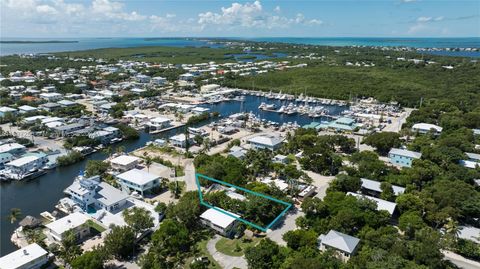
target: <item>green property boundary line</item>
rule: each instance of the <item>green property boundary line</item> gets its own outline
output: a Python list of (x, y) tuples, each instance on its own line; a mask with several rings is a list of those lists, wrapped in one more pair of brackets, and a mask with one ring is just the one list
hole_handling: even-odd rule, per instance
[[(267, 195), (249, 190), (220, 180), (215, 179), (199, 173), (196, 173), (195, 175), (200, 201), (201, 204), (209, 208), (211, 208), (220, 212), (257, 229), (265, 232), (275, 224), (292, 206), (292, 204), (272, 197)], [(199, 178), (203, 178), (210, 181), (220, 184), (229, 186), (234, 188), (266, 199), (285, 205), (286, 207), (274, 220), (265, 227), (262, 227), (258, 225), (236, 216), (220, 208), (214, 206), (204, 201), (199, 180)]]

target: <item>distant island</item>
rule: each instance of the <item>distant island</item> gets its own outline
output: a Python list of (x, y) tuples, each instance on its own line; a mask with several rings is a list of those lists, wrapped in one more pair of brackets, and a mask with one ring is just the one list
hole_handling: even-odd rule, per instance
[(17, 41), (14, 40), (10, 41), (0, 41), (0, 43), (11, 44), (36, 44), (53, 43), (77, 43), (80, 41), (65, 41), (55, 40), (37, 41)]

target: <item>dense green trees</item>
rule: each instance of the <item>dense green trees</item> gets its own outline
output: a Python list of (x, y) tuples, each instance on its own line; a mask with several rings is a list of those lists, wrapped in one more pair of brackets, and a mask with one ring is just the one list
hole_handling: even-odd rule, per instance
[(153, 217), (151, 216), (151, 212), (143, 208), (137, 207), (133, 207), (129, 209), (125, 209), (122, 213), (123, 216), (125, 221), (135, 232), (140, 233), (141, 233), (154, 226)]
[(101, 176), (105, 174), (110, 167), (110, 163), (99, 160), (88, 160), (86, 164), (85, 172), (86, 176), (90, 177), (92, 176), (101, 175)]
[(135, 248), (136, 248), (135, 244), (136, 234), (132, 228), (128, 226), (113, 226), (110, 231), (107, 235), (104, 240), (104, 246), (107, 253), (112, 256), (118, 259), (126, 259), (134, 254)]
[(387, 154), (391, 148), (395, 148), (400, 146), (401, 144), (399, 137), (400, 139), (400, 134), (395, 132), (376, 132), (366, 137), (362, 142), (375, 148), (376, 148), (377, 152), (382, 155), (387, 155)]
[(103, 269), (104, 267), (104, 263), (107, 257), (107, 253), (105, 253), (104, 249), (100, 248), (95, 248), (95, 249), (85, 252), (81, 255), (75, 258), (71, 263), (72, 268), (75, 269)]
[(248, 263), (249, 267), (253, 269), (268, 269), (279, 268), (285, 258), (285, 256), (281, 251), (279, 246), (275, 243), (269, 239), (263, 239), (259, 244), (254, 247), (248, 248), (245, 251), (245, 257)]

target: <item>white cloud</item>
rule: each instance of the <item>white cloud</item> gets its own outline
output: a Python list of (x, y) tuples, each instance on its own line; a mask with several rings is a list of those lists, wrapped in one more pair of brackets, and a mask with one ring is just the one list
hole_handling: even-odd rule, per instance
[(432, 17), (427, 17), (421, 16), (423, 17), (418, 17), (417, 20), (419, 22), (427, 22), (432, 20)]
[[(268, 12), (264, 11), (263, 7), (260, 1), (256, 1), (252, 3), (248, 2), (244, 4), (238, 3), (234, 3), (229, 7), (222, 7), (219, 13), (211, 11), (203, 12), (198, 15), (198, 24), (203, 28), (211, 27), (212, 25), (217, 26), (224, 26), (230, 28), (238, 27), (249, 28), (253, 28), (253, 27), (270, 29), (275, 28), (286, 28), (293, 24), (314, 25), (318, 25), (322, 24), (322, 21), (318, 19), (306, 19), (303, 14), (299, 13), (295, 17), (291, 18), (278, 15), (274, 15)], [(280, 13), (281, 9), (278, 5), (274, 9), (274, 13)]]

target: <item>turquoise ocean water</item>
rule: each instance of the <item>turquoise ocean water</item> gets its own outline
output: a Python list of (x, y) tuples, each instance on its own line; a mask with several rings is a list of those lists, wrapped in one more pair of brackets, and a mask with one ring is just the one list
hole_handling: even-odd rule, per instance
[[(53, 52), (82, 50), (104, 48), (118, 48), (148, 46), (171, 46), (178, 47), (193, 46), (197, 47), (202, 46), (217, 46), (199, 38), (9, 38), (3, 37), (1, 41), (44, 41), (49, 40), (72, 41), (79, 41), (75, 43), (25, 43), (21, 44), (15, 43), (0, 43), (0, 55), (6, 55), (32, 53), (48, 53)], [(471, 38), (356, 38), (352, 37), (330, 38), (302, 38), (280, 37), (270, 38), (266, 37), (264, 38), (228, 38), (230, 39), (289, 43), (334, 46), (397, 46), (421, 48), (480, 48), (480, 38), (473, 37)], [(437, 52), (443, 55), (473, 57), (480, 57), (480, 52), (457, 51)]]

